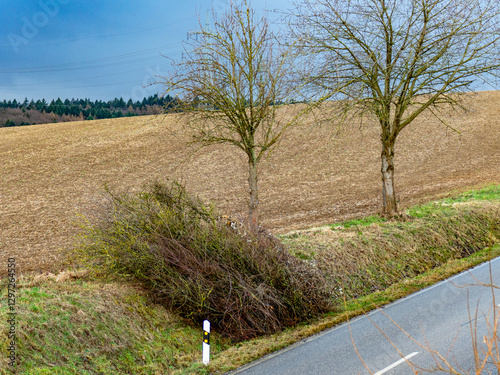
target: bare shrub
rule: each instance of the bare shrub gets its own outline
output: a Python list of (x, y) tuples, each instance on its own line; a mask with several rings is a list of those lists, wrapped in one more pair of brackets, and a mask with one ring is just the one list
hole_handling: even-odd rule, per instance
[(421, 219), (407, 218), (408, 222), (391, 222), (376, 230), (360, 232), (353, 237), (342, 241), (330, 252), (335, 255), (335, 263), (318, 260), (319, 265), (328, 264), (330, 273), (337, 279), (338, 287), (350, 298), (368, 294), (377, 290), (381, 290), (405, 278), (412, 278), (450, 260), (463, 258), (492, 245), (500, 238), (500, 209), (494, 206), (476, 207), (471, 206), (454, 212), (437, 212), (430, 217)]
[(194, 323), (208, 318), (219, 332), (238, 341), (259, 335), (271, 333), (295, 324), (331, 309), (331, 295), (327, 290), (325, 279), (319, 271), (291, 255), (276, 238), (264, 231), (250, 235), (244, 235), (228, 226), (225, 221), (217, 219), (214, 208), (205, 206), (199, 199), (190, 197), (182, 186), (176, 183), (166, 184), (155, 182), (145, 187), (144, 193), (136, 195), (109, 193), (110, 204), (99, 222), (94, 224), (87, 222), (85, 229), (88, 241), (78, 249), (76, 255), (98, 273), (109, 273), (136, 277), (150, 289), (155, 298)]

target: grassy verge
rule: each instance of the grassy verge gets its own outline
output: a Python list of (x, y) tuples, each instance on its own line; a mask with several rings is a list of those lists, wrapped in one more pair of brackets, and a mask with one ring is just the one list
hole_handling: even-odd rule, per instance
[(384, 289), (405, 278), (412, 278), (451, 260), (464, 258), (498, 242), (500, 237), (500, 187), (493, 186), (481, 190), (411, 208), (397, 220), (387, 220), (377, 217), (369, 217), (305, 231), (292, 233), (282, 236), (282, 240), (294, 254), (326, 272), (329, 276), (338, 300), (354, 298)]
[[(500, 255), (500, 247), (492, 244), (498, 243), (500, 186), (492, 187), (416, 207), (409, 208), (405, 221), (386, 221), (373, 217), (286, 235), (283, 239), (295, 254), (322, 269), (331, 271), (332, 282), (341, 282), (344, 289), (336, 296), (343, 301), (334, 312), (277, 333), (234, 344), (213, 331), (211, 340), (212, 360), (208, 367), (201, 366), (201, 332), (150, 299), (147, 293), (137, 285), (109, 280), (93, 280), (84, 274), (65, 272), (57, 276), (49, 274), (26, 278), (19, 283), (17, 291), (18, 317), (17, 355), (19, 359), (18, 374), (206, 374), (225, 372), (287, 346), (371, 309), (391, 302), (476, 265)], [(0, 301), (0, 321), (7, 322), (6, 280), (1, 280), (0, 285), (2, 297)], [(0, 374), (9, 374), (4, 355), (0, 354)], [(413, 255), (406, 259), (393, 249), (402, 247)], [(339, 276), (342, 271), (358, 282), (347, 283)], [(7, 337), (7, 325), (0, 325), (0, 337)], [(359, 259), (355, 268), (349, 254), (352, 250)], [(435, 245), (431, 252), (425, 244), (430, 238)], [(2, 340), (0, 346), (2, 352), (7, 352), (7, 342)], [(369, 259), (378, 262), (379, 268), (369, 263)]]
[[(161, 374), (170, 373), (176, 369), (190, 366), (199, 359), (200, 332), (160, 305), (154, 304), (139, 286), (117, 281), (90, 281), (87, 276), (72, 272), (64, 272), (58, 275), (45, 274), (20, 280), (17, 287), (17, 348), (18, 366), (17, 373), (22, 374)], [(6, 301), (3, 297), (0, 308), (0, 338), (0, 351), (7, 354), (7, 330)], [(228, 341), (213, 333), (211, 344), (215, 355), (229, 345)], [(6, 356), (0, 354), (0, 374), (12, 373), (7, 365)], [(2, 280), (2, 297), (7, 284)]]

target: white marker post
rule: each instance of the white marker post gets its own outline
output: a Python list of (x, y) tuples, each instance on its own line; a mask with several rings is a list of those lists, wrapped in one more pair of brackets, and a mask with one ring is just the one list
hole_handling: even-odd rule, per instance
[(210, 323), (208, 320), (204, 320), (203, 325), (203, 363), (204, 365), (208, 365), (210, 357)]

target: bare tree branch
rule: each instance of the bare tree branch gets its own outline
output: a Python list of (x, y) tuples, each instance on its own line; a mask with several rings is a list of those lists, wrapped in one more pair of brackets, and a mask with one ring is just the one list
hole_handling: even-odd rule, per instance
[(461, 93), (475, 90), (478, 80), (487, 82), (498, 76), (500, 68), (500, 2), (493, 0), (302, 0), (289, 16), (292, 35), (298, 40), (303, 54), (314, 61), (314, 68), (307, 77), (308, 82), (316, 87), (329, 90), (331, 98), (349, 104), (343, 106), (344, 110), (371, 114), (377, 119), (380, 125), (384, 213), (391, 215), (398, 213), (394, 185), (394, 146), (399, 133), (425, 111), (441, 107), (461, 108), (462, 98)]
[(299, 105), (293, 109), (295, 115), (286, 117), (278, 114), (279, 107), (293, 103), (300, 96), (303, 85), (299, 80), (302, 75), (298, 74), (297, 63), (290, 44), (280, 43), (280, 38), (272, 30), (265, 16), (257, 16), (246, 0), (235, 3), (231, 2), (228, 10), (220, 16), (212, 12), (213, 21), (211, 27), (200, 25), (200, 29), (195, 40), (186, 45), (185, 59), (174, 64), (174, 72), (171, 76), (162, 78), (166, 93), (173, 93), (179, 100), (179, 109), (183, 114), (193, 141), (204, 145), (217, 144), (229, 144), (242, 150), (248, 156), (250, 197), (249, 202), (249, 214), (250, 230), (254, 232), (258, 229), (257, 211), (258, 201), (257, 166), (262, 157), (274, 148), (287, 128), (299, 122), (304, 115), (310, 112), (314, 105), (309, 103)]

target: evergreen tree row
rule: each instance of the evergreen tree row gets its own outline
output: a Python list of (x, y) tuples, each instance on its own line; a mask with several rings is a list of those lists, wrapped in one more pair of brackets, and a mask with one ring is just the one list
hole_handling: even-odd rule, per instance
[(6, 100), (0, 101), (0, 127), (5, 126), (19, 126), (47, 122), (54, 122), (101, 119), (156, 114), (167, 111), (175, 106), (176, 100), (170, 96), (160, 97), (156, 94), (140, 101), (135, 101), (130, 100), (126, 101), (122, 98), (106, 101), (83, 99), (66, 99), (63, 101), (59, 98), (48, 103), (45, 99), (34, 101), (33, 98), (30, 102), (27, 98), (22, 102), (15, 100)]

